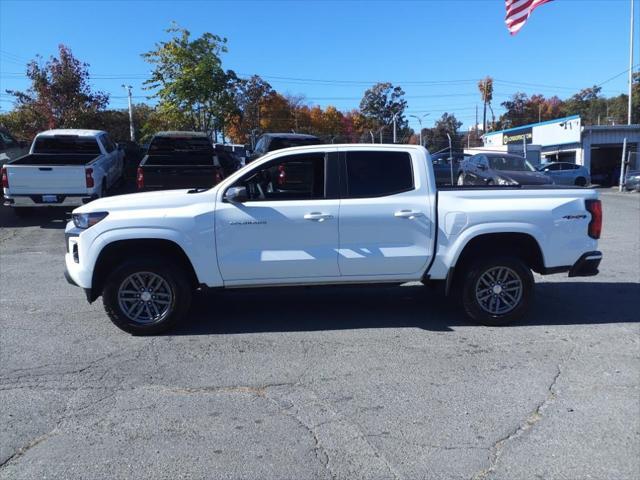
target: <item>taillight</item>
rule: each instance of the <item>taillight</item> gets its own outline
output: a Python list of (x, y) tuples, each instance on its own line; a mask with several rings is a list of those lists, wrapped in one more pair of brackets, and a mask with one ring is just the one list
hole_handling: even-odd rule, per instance
[(144, 187), (144, 175), (142, 167), (138, 167), (136, 176), (136, 180), (137, 188), (139, 189), (143, 189)]
[(7, 169), (6, 167), (2, 167), (1, 173), (2, 171), (2, 187), (5, 188), (9, 188), (9, 183)]
[(591, 213), (591, 219), (588, 225), (588, 234), (591, 238), (598, 239), (600, 238), (602, 229), (602, 206), (600, 200), (585, 200), (586, 209)]
[(86, 168), (85, 171), (86, 188), (93, 188), (94, 186), (94, 180), (92, 176), (93, 172), (93, 168)]

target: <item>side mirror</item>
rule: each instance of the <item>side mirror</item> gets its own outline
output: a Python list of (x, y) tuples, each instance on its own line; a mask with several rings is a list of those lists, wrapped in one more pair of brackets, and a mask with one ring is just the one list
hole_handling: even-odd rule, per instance
[(224, 199), (231, 203), (240, 203), (244, 202), (248, 200), (248, 196), (247, 192), (246, 187), (231, 187), (225, 192)]

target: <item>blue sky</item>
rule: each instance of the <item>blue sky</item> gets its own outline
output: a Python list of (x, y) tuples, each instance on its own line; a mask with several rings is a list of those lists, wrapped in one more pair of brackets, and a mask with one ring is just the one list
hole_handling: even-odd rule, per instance
[[(4, 90), (27, 88), (24, 63), (38, 54), (47, 57), (55, 52), (59, 43), (67, 44), (78, 58), (89, 63), (93, 88), (111, 93), (111, 107), (124, 108), (127, 103), (122, 83), (132, 84), (137, 101), (146, 101), (142, 83), (150, 68), (139, 55), (153, 48), (155, 42), (168, 38), (164, 30), (174, 20), (197, 36), (207, 31), (229, 38), (229, 53), (223, 57), (224, 66), (242, 75), (260, 74), (280, 92), (304, 95), (310, 104), (333, 105), (344, 110), (357, 107), (365, 89), (376, 81), (391, 81), (405, 88), (409, 114), (426, 115), (425, 126), (433, 123), (444, 111), (452, 112), (467, 125), (473, 124), (478, 97), (476, 81), (489, 74), (496, 80), (494, 105), (498, 114), (499, 104), (516, 91), (566, 97), (581, 88), (604, 82), (628, 68), (630, 0), (556, 0), (537, 9), (517, 36), (511, 37), (504, 26), (504, 0), (332, 1), (150, 1), (28, 1), (0, 0), (0, 105), (3, 112), (11, 108), (11, 99)], [(624, 74), (603, 84), (603, 91), (610, 96), (626, 92), (627, 78)], [(636, 0), (636, 33), (640, 32), (640, 5)], [(640, 35), (636, 35), (636, 64), (640, 53)]]

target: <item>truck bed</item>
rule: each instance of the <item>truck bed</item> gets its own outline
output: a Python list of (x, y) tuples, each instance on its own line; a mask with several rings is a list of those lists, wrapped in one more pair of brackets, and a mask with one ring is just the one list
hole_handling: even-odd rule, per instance
[(45, 165), (50, 166), (82, 166), (90, 164), (99, 157), (99, 155), (93, 154), (29, 154), (18, 158), (8, 163), (7, 165), (14, 166), (41, 166)]

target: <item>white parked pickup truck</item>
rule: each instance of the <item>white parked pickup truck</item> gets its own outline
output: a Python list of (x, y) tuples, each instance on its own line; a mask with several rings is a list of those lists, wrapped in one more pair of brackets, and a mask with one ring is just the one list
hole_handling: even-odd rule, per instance
[(38, 134), (32, 143), (29, 154), (12, 160), (2, 167), (2, 181), (5, 200), (4, 204), (14, 208), (16, 213), (20, 214), (32, 207), (40, 207), (79, 206), (102, 196), (116, 183), (122, 179), (124, 152), (113, 143), (106, 132), (94, 130), (59, 129), (46, 131)]
[(533, 296), (533, 271), (543, 274), (566, 272), (571, 276), (597, 275), (602, 254), (596, 250), (602, 222), (601, 205), (594, 190), (568, 187), (452, 187), (437, 191), (429, 152), (420, 146), (359, 144), (300, 147), (274, 151), (248, 165), (212, 188), (141, 193), (97, 200), (75, 210), (66, 230), (66, 280), (83, 288), (90, 302), (102, 295), (107, 314), (120, 329), (137, 334), (154, 334), (170, 328), (187, 315), (193, 291), (202, 288), (226, 288), (286, 285), (403, 283), (408, 281), (443, 282), (446, 292), (461, 292), (462, 305), (469, 316), (480, 323), (498, 325), (513, 321), (525, 313)]

